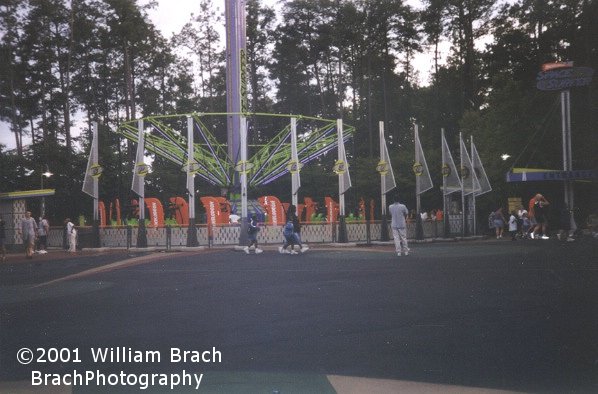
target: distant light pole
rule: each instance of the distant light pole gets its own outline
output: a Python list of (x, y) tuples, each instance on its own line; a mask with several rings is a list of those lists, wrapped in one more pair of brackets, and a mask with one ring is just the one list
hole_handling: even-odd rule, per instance
[[(49, 169), (48, 165), (46, 163), (45, 167), (46, 171), (40, 174), (40, 181), (41, 185), (40, 189), (44, 189), (44, 177), (49, 178), (54, 175), (53, 174)], [(45, 196), (41, 196), (41, 201), (40, 216), (44, 218), (45, 212)], [(42, 169), (43, 171), (43, 166)]]

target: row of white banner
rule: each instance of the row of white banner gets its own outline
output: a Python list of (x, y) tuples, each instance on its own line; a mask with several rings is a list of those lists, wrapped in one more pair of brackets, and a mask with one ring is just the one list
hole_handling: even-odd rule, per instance
[[(465, 195), (479, 196), (492, 190), (491, 186), (474, 143), (471, 136), (471, 158), (461, 134), (459, 135), (460, 145), (460, 171), (458, 171), (446, 140), (444, 130), (441, 131), (442, 156), (443, 194), (447, 195), (457, 192), (461, 192)], [(97, 125), (94, 124), (92, 144), (82, 191), (96, 199), (99, 198), (97, 179), (103, 170), (98, 163), (98, 144)], [(433, 184), (419, 137), (418, 125), (415, 125), (415, 162), (413, 166), (413, 170), (416, 177), (416, 194), (420, 194), (432, 188)], [(384, 134), (384, 124), (380, 121), (380, 160), (377, 169), (381, 176), (381, 190), (384, 195), (396, 187), (396, 182)], [(342, 120), (337, 120), (338, 146), (338, 157), (333, 170), (339, 175), (339, 195), (343, 195), (351, 186), (351, 179), (349, 173), (349, 168), (344, 147)], [(144, 197), (143, 178), (147, 173), (147, 167), (144, 163), (144, 135), (140, 124), (140, 128), (132, 190), (140, 197)], [(302, 165), (299, 161), (297, 153), (297, 142), (296, 119), (292, 118), (291, 123), (291, 161), (288, 167), (292, 177), (292, 195), (296, 197), (300, 186), (300, 173)], [(193, 179), (193, 166), (187, 164), (188, 180), (187, 189), (194, 187), (188, 183)], [(192, 154), (192, 138), (190, 142), (189, 154)]]
[[(490, 183), (475, 145), (471, 136), (471, 158), (461, 134), (459, 135), (460, 143), (460, 173), (457, 169), (447, 142), (443, 128), (441, 134), (442, 156), (443, 194), (447, 195), (457, 192), (461, 192), (465, 195), (479, 196), (492, 190)], [(413, 171), (416, 176), (416, 194), (420, 194), (433, 188), (433, 184), (420, 140), (418, 126), (415, 125), (414, 135), (415, 139), (415, 161), (413, 167)], [(380, 162), (378, 166), (378, 170), (382, 176), (382, 192), (387, 193), (397, 186), (396, 184), (385, 140), (382, 121), (380, 127)]]

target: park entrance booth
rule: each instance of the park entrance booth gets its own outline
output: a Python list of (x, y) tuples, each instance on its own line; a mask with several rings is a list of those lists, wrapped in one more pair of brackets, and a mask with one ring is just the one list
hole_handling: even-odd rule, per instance
[[(54, 189), (40, 189), (38, 190), (18, 191), (12, 192), (0, 193), (0, 216), (5, 222), (6, 239), (5, 242), (9, 248), (13, 245), (22, 244), (22, 238), (19, 230), (21, 219), (25, 217), (25, 213), (28, 209), (27, 204), (27, 200), (40, 198), (42, 207), (45, 202), (45, 197), (52, 196), (56, 193)], [(38, 212), (32, 212), (32, 216), (35, 217), (37, 223)]]

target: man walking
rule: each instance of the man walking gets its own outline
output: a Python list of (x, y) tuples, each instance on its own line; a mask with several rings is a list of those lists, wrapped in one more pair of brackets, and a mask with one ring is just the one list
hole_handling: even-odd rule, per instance
[(398, 256), (407, 256), (409, 253), (406, 230), (406, 218), (408, 214), (408, 211), (405, 205), (399, 202), (399, 196), (398, 193), (394, 195), (394, 203), (388, 207), (391, 217), (391, 226), (395, 245), (395, 249)]
[(24, 218), (21, 221), (21, 233), (24, 246), (25, 244), (26, 257), (30, 259), (33, 255), (33, 253), (37, 232), (37, 225), (35, 221), (31, 216), (31, 212), (27, 211)]

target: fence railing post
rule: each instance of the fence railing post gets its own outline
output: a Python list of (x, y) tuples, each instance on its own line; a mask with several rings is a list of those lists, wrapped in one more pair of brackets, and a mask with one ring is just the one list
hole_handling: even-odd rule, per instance
[(169, 250), (172, 248), (172, 229), (170, 226), (166, 226), (166, 249)]
[(131, 226), (127, 225), (126, 228), (126, 245), (127, 249), (130, 249), (132, 245), (132, 230)]

